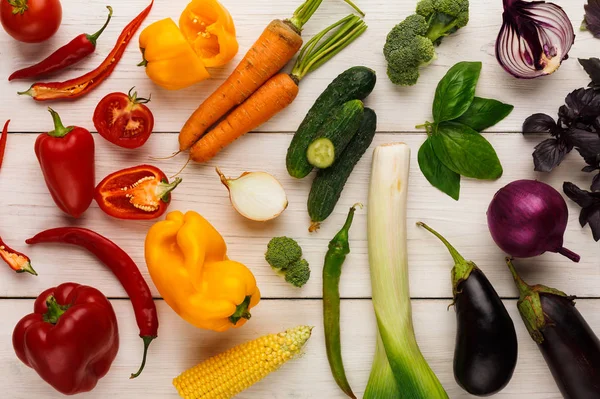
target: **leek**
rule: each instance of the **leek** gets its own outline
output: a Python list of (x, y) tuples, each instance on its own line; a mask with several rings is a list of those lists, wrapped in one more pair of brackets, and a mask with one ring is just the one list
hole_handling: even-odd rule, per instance
[(429, 399), (448, 398), (447, 394), (422, 355), (417, 343), (413, 329), (408, 276), (406, 218), (408, 184), (410, 160), (410, 148), (402, 143), (379, 146), (374, 150), (368, 205), (368, 242), (373, 304), (377, 321), (379, 335), (375, 357), (364, 399), (410, 399)]

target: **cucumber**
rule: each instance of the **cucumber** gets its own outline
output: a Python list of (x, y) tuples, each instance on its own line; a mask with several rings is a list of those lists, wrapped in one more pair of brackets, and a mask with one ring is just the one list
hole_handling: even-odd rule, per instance
[(320, 127), (331, 115), (334, 109), (351, 100), (366, 98), (372, 91), (376, 82), (376, 76), (374, 71), (366, 67), (358, 66), (347, 70), (334, 79), (316, 101), (307, 114), (294, 136), (288, 149), (286, 160), (287, 169), (290, 176), (297, 178), (304, 178), (312, 171), (313, 167), (308, 161), (306, 155), (308, 147), (315, 138)]
[(329, 168), (319, 170), (313, 182), (307, 204), (308, 208), (308, 212), (312, 222), (310, 231), (315, 231), (319, 226), (320, 222), (324, 221), (333, 211), (341, 195), (343, 189), (347, 181), (355, 166), (364, 154), (372, 142), (375, 135), (377, 123), (377, 117), (375, 112), (369, 108), (365, 108), (361, 125), (358, 131), (337, 161)]
[(335, 159), (340, 157), (343, 152), (354, 136), (361, 125), (363, 117), (364, 106), (361, 100), (351, 100), (336, 109), (325, 123), (323, 123), (317, 132), (316, 139), (309, 145), (306, 156), (309, 163), (313, 166), (320, 168), (325, 168), (329, 167), (334, 163)]

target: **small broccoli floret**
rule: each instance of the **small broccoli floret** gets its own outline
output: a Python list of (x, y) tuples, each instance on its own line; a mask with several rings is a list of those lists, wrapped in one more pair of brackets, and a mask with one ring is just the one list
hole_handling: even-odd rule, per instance
[(459, 29), (467, 25), (469, 21), (469, 0), (421, 0), (417, 5), (417, 14), (423, 16), (428, 22), (428, 26), (427, 35), (434, 44), (440, 45), (442, 38), (457, 31)]
[(388, 76), (394, 84), (407, 86), (416, 84), (419, 77), (419, 68), (427, 65), (433, 61), (436, 57), (434, 45), (439, 45), (443, 37), (456, 31), (468, 23), (468, 11), (469, 5), (468, 0), (421, 0), (417, 6), (417, 13), (408, 17), (392, 29), (388, 35), (383, 51), (388, 64)]
[(306, 260), (302, 259), (290, 265), (285, 271), (285, 280), (296, 287), (300, 288), (306, 284), (310, 277), (310, 270), (308, 262)]
[(296, 241), (287, 237), (274, 237), (268, 244), (265, 256), (266, 261), (275, 269), (285, 269), (292, 264), (298, 261), (302, 258), (302, 249)]

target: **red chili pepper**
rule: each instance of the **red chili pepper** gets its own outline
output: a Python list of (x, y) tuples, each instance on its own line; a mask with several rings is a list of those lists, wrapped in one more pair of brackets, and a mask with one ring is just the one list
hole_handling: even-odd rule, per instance
[(151, 4), (126, 26), (119, 37), (114, 48), (109, 54), (101, 65), (92, 71), (80, 77), (62, 82), (36, 83), (30, 87), (30, 89), (24, 92), (19, 92), (18, 94), (31, 96), (37, 101), (78, 98), (90, 92), (101, 83), (112, 73), (131, 39), (150, 11), (154, 0), (152, 0)]
[(165, 174), (158, 168), (148, 165), (142, 165), (125, 169), (112, 173), (101, 181), (95, 189), (95, 200), (105, 213), (116, 218), (134, 220), (145, 220), (158, 218), (165, 212), (170, 202), (172, 192), (181, 182), (182, 178), (177, 178), (170, 184)]
[(18, 273), (26, 272), (38, 276), (37, 272), (32, 268), (30, 258), (24, 254), (20, 252), (14, 250), (7, 245), (3, 241), (0, 237), (0, 256), (10, 267), (10, 268)]
[(111, 7), (107, 6), (109, 13), (107, 20), (101, 29), (93, 35), (83, 34), (79, 35), (70, 42), (57, 50), (45, 59), (34, 65), (17, 71), (10, 75), (8, 79), (10, 81), (17, 79), (23, 79), (37, 77), (43, 75), (47, 75), (63, 69), (80, 61), (95, 51), (97, 40), (107, 26), (111, 18), (113, 11)]
[(95, 288), (74, 283), (65, 283), (40, 293), (34, 304), (34, 312), (22, 318), (15, 327), (12, 337), (13, 347), (18, 358), (26, 365), (34, 369), (38, 375), (58, 391), (66, 395), (90, 391), (95, 387), (99, 379), (106, 375), (118, 352), (119, 342), (117, 319), (113, 309), (107, 298)]
[(152, 340), (157, 337), (158, 325), (158, 318), (155, 304), (150, 290), (133, 259), (117, 245), (108, 239), (90, 230), (76, 227), (65, 227), (46, 230), (27, 240), (26, 244), (51, 243), (65, 243), (83, 247), (96, 257), (110, 269), (120, 282), (130, 298), (134, 309), (136, 319), (144, 345), (143, 359), (140, 369), (129, 378), (134, 378), (140, 375), (145, 365), (148, 348)]
[(2, 131), (2, 135), (0, 138), (0, 167), (2, 165), (6, 148), (8, 133), (8, 127), (10, 120), (7, 120), (4, 126)]
[(47, 133), (40, 134), (35, 143), (35, 152), (39, 162), (48, 188), (57, 206), (65, 212), (77, 218), (87, 210), (94, 196), (95, 176), (94, 153), (95, 149), (93, 137), (90, 132), (83, 128), (74, 126), (64, 127), (58, 114), (49, 108), (54, 121), (54, 130)]

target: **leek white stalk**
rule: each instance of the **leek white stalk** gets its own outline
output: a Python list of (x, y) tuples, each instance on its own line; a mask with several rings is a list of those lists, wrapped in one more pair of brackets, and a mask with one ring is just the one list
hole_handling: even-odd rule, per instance
[(408, 269), (406, 221), (407, 198), (410, 162), (410, 148), (401, 142), (377, 147), (374, 152), (368, 204), (368, 243), (373, 302), (378, 326), (379, 335), (375, 357), (364, 399), (400, 398), (405, 399), (448, 399), (447, 394), (422, 355), (415, 338), (412, 320), (409, 286)]

